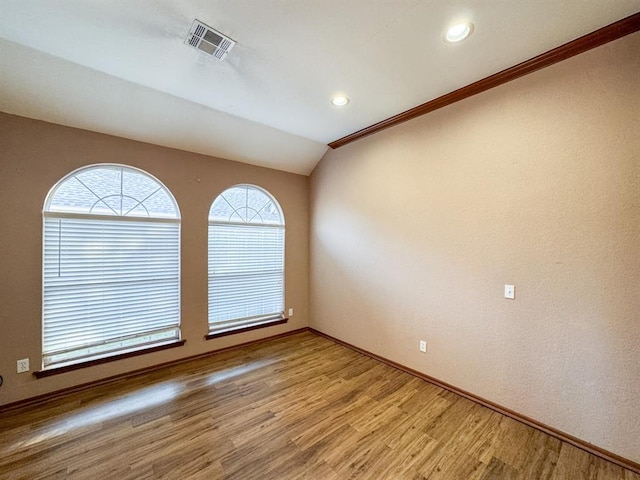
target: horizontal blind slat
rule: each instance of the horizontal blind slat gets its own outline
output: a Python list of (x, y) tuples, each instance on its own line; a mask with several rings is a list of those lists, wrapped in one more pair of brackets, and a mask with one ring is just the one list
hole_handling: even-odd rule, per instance
[(284, 307), (284, 226), (279, 227), (254, 225), (241, 225), (217, 223), (209, 225), (208, 273), (209, 277), (209, 323), (211, 332), (247, 325), (257, 318), (282, 318)]
[(180, 309), (179, 281), (180, 275), (179, 255), (180, 233), (179, 223), (111, 219), (79, 218), (57, 218), (51, 213), (44, 218), (43, 274), (43, 353), (45, 364), (68, 361), (96, 353), (134, 348), (141, 345), (179, 337)]

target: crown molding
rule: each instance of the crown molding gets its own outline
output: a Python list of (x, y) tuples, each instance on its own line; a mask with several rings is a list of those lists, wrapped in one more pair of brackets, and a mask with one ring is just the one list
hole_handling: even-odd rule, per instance
[(332, 149), (339, 148), (364, 137), (434, 111), (483, 92), (575, 56), (602, 45), (636, 32), (640, 29), (640, 12), (632, 15), (530, 59), (432, 100), (343, 137), (328, 144)]

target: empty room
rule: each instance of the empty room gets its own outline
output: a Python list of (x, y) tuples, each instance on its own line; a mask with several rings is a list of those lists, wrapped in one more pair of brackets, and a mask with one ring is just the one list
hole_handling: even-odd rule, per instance
[(442, 480), (538, 479), (640, 480), (640, 1), (266, 0), (0, 1), (0, 480), (119, 479), (307, 479)]

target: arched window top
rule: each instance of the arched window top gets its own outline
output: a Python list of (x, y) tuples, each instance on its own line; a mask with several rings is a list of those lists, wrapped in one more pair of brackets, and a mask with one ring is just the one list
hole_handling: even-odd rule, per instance
[(278, 203), (268, 192), (261, 188), (253, 185), (242, 184), (231, 187), (220, 194), (213, 202), (209, 214), (209, 222), (284, 225), (284, 217)]
[(157, 179), (144, 171), (131, 167), (112, 164), (101, 164), (81, 168), (69, 174), (57, 183), (49, 193), (45, 202), (44, 211), (49, 212), (130, 217), (164, 218), (179, 219), (180, 215), (176, 201), (168, 189)]

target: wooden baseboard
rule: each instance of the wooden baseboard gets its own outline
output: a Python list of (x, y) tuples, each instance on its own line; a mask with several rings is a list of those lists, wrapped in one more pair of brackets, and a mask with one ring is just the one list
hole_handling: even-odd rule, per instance
[(445, 389), (550, 435), (631, 471), (640, 474), (640, 464), (599, 447), (507, 408), (430, 376), (390, 360), (310, 327), (298, 329), (272, 336), (219, 349), (151, 366), (63, 389), (0, 406), (0, 413), (28, 406), (32, 406), (87, 389), (146, 374), (161, 369), (208, 357), (229, 350), (244, 348), (253, 345), (309, 331), (404, 372)]
[(466, 398), (479, 404), (561, 440), (631, 471), (640, 474), (640, 464), (587, 442), (574, 436), (547, 425), (489, 400), (483, 398), (452, 385), (383, 357), (329, 335), (313, 328), (309, 328), (309, 331), (388, 365), (402, 371)]
[(182, 358), (119, 374), (94, 381), (85, 383), (51, 392), (10, 403), (4, 405), (0, 405), (0, 413), (24, 407), (33, 406), (73, 393), (118, 381), (146, 374), (161, 369), (208, 357), (225, 351), (242, 348), (256, 344), (281, 338), (310, 330), (306, 327), (302, 328), (256, 340), (214, 350), (200, 354)]

